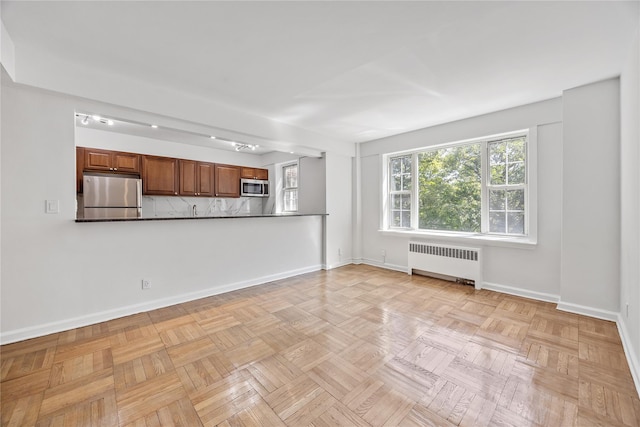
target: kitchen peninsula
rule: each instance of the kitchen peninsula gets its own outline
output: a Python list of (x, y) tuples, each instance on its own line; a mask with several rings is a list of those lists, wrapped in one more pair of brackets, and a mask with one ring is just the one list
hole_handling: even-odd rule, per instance
[(162, 217), (151, 217), (129, 218), (77, 218), (75, 221), (79, 223), (112, 222), (128, 222), (151, 221), (176, 220), (194, 220), (217, 219), (230, 219), (253, 218), (269, 218), (292, 217), (319, 216), (326, 216), (329, 214), (319, 213), (313, 213), (309, 214), (303, 213), (280, 213), (276, 214), (252, 214), (230, 215), (204, 216), (184, 216)]

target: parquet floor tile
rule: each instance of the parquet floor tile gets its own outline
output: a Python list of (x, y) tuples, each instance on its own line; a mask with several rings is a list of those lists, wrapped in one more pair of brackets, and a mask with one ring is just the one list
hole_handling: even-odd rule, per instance
[(363, 265), (316, 272), (0, 347), (0, 421), (2, 426), (118, 426), (137, 427), (168, 426), (358, 426), (640, 426), (640, 403), (615, 323), (559, 311), (555, 305), (415, 275), (408, 275)]

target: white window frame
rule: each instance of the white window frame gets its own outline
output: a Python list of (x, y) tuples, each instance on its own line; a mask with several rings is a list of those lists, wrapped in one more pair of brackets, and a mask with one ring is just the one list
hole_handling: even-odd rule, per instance
[[(428, 237), (444, 241), (466, 243), (473, 241), (479, 242), (492, 246), (501, 246), (512, 247), (533, 246), (537, 244), (537, 127), (448, 143), (436, 144), (400, 152), (388, 153), (381, 156), (382, 165), (382, 188), (380, 226), (380, 232), (385, 235), (397, 236), (404, 235), (411, 237)], [(419, 153), (426, 151), (460, 145), (467, 145), (474, 143), (482, 143), (481, 157), (483, 174), (481, 182), (481, 232), (477, 233), (469, 232), (430, 230), (422, 230), (418, 228), (418, 193), (417, 166)], [(489, 142), (516, 137), (520, 135), (526, 135), (525, 183), (525, 235), (520, 235), (489, 233), (489, 204), (488, 189), (498, 187), (488, 185), (489, 162), (487, 148)], [(407, 229), (390, 227), (390, 182), (389, 159), (408, 154), (412, 154), (412, 175), (411, 228)], [(515, 187), (506, 186), (511, 190)]]
[[(410, 223), (409, 227), (395, 226), (391, 224), (392, 218), (391, 212), (394, 210), (390, 203), (388, 207), (389, 228), (394, 229), (410, 229), (414, 228), (414, 204), (415, 184), (413, 180), (415, 176), (415, 171), (414, 167), (415, 163), (413, 155), (411, 162), (411, 170), (409, 174), (412, 179), (412, 185), (410, 190), (391, 190), (391, 179), (387, 180), (387, 188), (389, 201), (392, 195), (409, 195), (411, 200), (410, 215)], [(402, 154), (398, 155), (390, 156), (387, 161), (388, 175), (390, 179), (391, 176), (391, 160), (400, 157), (406, 157), (406, 154)]]
[(299, 183), (299, 164), (296, 160), (295, 162), (285, 163), (280, 165), (281, 169), (282, 177), (281, 200), (282, 212), (291, 213), (298, 212), (299, 208), (299, 198), (296, 199), (298, 200), (295, 210), (287, 210), (285, 202), (285, 195), (287, 190), (291, 190), (295, 189), (298, 196), (299, 197), (299, 185), (295, 187), (286, 187), (286, 176), (285, 169), (291, 167), (295, 166), (297, 168), (298, 178), (298, 185)]

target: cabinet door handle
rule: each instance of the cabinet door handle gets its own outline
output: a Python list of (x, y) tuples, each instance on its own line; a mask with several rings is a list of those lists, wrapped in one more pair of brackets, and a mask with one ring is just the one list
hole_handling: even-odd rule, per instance
[(177, 195), (179, 193), (175, 192), (174, 195)]
[(119, 169), (117, 168), (112, 169), (115, 171), (116, 171)]

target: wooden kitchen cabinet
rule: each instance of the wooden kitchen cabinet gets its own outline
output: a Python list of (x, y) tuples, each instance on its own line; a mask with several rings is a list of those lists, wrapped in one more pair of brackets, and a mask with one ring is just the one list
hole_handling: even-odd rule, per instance
[(193, 196), (210, 197), (214, 196), (214, 164), (181, 159), (179, 162), (179, 183), (180, 195), (187, 196)]
[(142, 157), (142, 170), (143, 194), (148, 195), (160, 195), (173, 196), (179, 194), (179, 163), (179, 159), (146, 155)]
[(250, 179), (268, 180), (268, 169), (255, 168), (245, 167), (241, 167), (241, 178)]
[(84, 170), (102, 171), (139, 174), (140, 172), (140, 156), (139, 154), (97, 149), (89, 148), (84, 148)]
[(83, 182), (84, 160), (84, 147), (76, 147), (76, 189), (78, 194), (83, 194)]
[(226, 165), (222, 164), (215, 164), (215, 197), (225, 197), (236, 198), (240, 197), (240, 177), (241, 171), (239, 166)]

